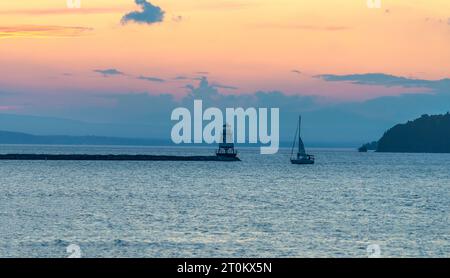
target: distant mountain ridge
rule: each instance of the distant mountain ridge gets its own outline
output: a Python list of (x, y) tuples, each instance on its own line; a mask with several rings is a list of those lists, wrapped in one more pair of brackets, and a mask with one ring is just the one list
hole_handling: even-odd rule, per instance
[[(23, 144), (28, 145), (107, 145), (130, 146), (172, 146), (176, 145), (169, 139), (147, 138), (108, 137), (110, 136), (94, 136), (90, 135), (84, 136), (58, 135), (37, 135), (21, 132), (4, 131), (0, 130), (0, 144), (15, 144), (19, 145)], [(322, 145), (319, 143), (310, 143), (309, 147), (349, 147), (340, 145), (337, 143), (334, 145)], [(292, 142), (282, 141), (280, 143), (280, 147), (291, 147)], [(241, 147), (257, 147), (261, 144), (247, 144), (236, 144)], [(210, 146), (211, 144), (203, 143), (197, 144), (182, 144), (180, 146), (192, 145), (199, 146)], [(215, 148), (217, 144), (212, 144)]]
[(66, 145), (139, 145), (143, 146), (154, 145), (168, 145), (172, 143), (164, 140), (152, 139), (128, 138), (96, 136), (77, 136), (55, 135), (41, 136), (18, 132), (0, 131), (0, 144), (43, 144)]
[(410, 121), (404, 124), (399, 124), (388, 130), (377, 143), (377, 152), (394, 152), (417, 153), (450, 153), (450, 113), (442, 115), (423, 115), (419, 118), (413, 121)]

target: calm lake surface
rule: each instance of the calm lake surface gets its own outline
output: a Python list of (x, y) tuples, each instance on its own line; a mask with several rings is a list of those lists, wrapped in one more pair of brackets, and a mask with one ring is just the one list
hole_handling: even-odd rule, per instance
[[(336, 150), (313, 149), (317, 162), (314, 166), (290, 165), (289, 160), (289, 149), (283, 149), (276, 155), (259, 155), (259, 149), (240, 149), (241, 162), (162, 162), (88, 161), (0, 161), (0, 257), (67, 257), (66, 247), (72, 243), (79, 246), (84, 257), (368, 257), (367, 246), (378, 243), (382, 257), (450, 257), (450, 154), (400, 154), (358, 153), (353, 150)], [(83, 153), (208, 155), (214, 153), (214, 148), (197, 148), (81, 146), (4, 146), (0, 147), (0, 153)]]

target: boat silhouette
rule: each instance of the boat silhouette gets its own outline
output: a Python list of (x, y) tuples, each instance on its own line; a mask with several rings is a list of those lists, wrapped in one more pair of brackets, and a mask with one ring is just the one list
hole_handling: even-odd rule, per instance
[[(291, 159), (290, 159), (292, 164), (314, 164), (315, 162), (315, 157), (312, 155), (307, 154), (305, 148), (304, 144), (301, 138), (301, 116), (299, 116), (299, 119), (298, 124), (291, 151)], [(298, 149), (296, 155), (294, 155), (294, 151), (297, 140), (297, 133), (298, 135)]]

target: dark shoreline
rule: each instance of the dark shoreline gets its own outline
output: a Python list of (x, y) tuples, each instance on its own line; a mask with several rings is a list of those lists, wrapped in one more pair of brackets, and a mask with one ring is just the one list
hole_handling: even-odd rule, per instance
[(236, 157), (201, 156), (177, 156), (155, 155), (99, 155), (77, 154), (0, 154), (0, 160), (43, 160), (66, 161), (224, 161), (228, 162), (233, 161), (240, 161), (240, 159)]

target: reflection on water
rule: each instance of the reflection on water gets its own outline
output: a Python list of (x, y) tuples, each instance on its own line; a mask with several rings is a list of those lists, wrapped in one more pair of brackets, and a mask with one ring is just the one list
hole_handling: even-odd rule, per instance
[[(0, 257), (67, 257), (66, 247), (71, 244), (79, 244), (85, 257), (288, 257), (367, 257), (367, 245), (379, 244), (382, 257), (404, 257), (419, 256), (448, 257), (450, 253), (450, 155), (434, 154), (398, 154), (358, 153), (352, 150), (311, 150), (317, 159), (315, 166), (290, 165), (289, 150), (283, 149), (276, 155), (259, 155), (259, 149), (240, 149), (240, 156), (243, 161), (230, 163), (209, 162), (43, 161), (0, 161)], [(214, 148), (97, 147), (77, 146), (0, 146), (0, 153), (34, 152), (61, 153), (103, 153), (208, 155), (214, 153)]]

